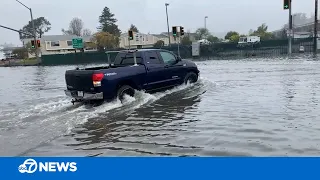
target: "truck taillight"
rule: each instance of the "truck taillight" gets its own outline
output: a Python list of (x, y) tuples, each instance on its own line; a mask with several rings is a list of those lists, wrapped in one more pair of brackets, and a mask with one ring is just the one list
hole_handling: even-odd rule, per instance
[(92, 77), (94, 87), (98, 87), (101, 86), (101, 82), (104, 76), (104, 74), (102, 73), (96, 73), (98, 74), (93, 74)]

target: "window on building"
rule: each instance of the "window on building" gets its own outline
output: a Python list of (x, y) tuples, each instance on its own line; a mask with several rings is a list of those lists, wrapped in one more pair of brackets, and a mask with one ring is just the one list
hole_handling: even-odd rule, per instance
[(60, 46), (60, 42), (58, 41), (53, 41), (55, 42), (51, 42), (51, 47), (55, 47)]
[(72, 41), (67, 41), (67, 45), (70, 46), (72, 46)]

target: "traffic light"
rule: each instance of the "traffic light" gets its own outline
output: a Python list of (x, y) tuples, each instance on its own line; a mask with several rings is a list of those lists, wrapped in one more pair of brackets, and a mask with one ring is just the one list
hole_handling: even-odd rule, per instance
[(289, 9), (291, 4), (291, 0), (283, 0), (284, 2), (283, 7), (285, 10)]
[(184, 34), (184, 27), (181, 26), (180, 29), (180, 35), (183, 36)]
[(40, 40), (37, 40), (37, 47), (40, 47), (41, 43), (40, 45)]
[(35, 48), (35, 41), (33, 40), (31, 40), (31, 48)]
[(177, 27), (175, 26), (173, 26), (172, 29), (173, 36), (177, 36)]
[(133, 31), (131, 30), (128, 31), (129, 39), (129, 40), (133, 40)]

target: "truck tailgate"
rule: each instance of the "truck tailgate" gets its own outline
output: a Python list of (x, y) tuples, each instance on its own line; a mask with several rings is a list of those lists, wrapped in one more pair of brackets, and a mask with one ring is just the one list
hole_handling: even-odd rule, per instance
[(91, 92), (94, 91), (92, 76), (94, 72), (93, 70), (67, 70), (65, 74), (65, 78), (68, 90)]

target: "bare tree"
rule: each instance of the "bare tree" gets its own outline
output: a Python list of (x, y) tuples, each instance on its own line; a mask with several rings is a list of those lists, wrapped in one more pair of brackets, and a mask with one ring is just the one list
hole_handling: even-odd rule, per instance
[(82, 33), (82, 36), (91, 36), (92, 34), (91, 30), (89, 29), (84, 29)]
[(73, 18), (70, 23), (69, 25), (69, 29), (67, 30), (62, 29), (62, 31), (64, 34), (71, 35), (75, 35), (80, 36), (82, 35), (83, 25), (83, 21), (81, 19), (77, 18)]

